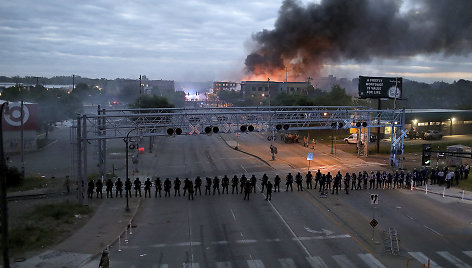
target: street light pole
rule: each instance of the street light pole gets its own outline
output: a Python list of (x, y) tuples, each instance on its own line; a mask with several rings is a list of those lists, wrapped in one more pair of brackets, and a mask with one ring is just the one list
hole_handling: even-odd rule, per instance
[(7, 187), (6, 178), (7, 167), (4, 155), (3, 140), (3, 127), (2, 123), (3, 115), (4, 108), (8, 109), (8, 102), (4, 102), (0, 108), (0, 165), (1, 187), (1, 209), (2, 215), (1, 219), (2, 231), (2, 243), (3, 265), (4, 268), (9, 268), (10, 266), (9, 260), (8, 245), (8, 209), (6, 193), (6, 185)]

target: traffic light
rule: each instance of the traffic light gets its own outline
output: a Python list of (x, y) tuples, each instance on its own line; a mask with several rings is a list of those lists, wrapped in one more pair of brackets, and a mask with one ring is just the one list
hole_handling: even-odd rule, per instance
[(344, 124), (345, 123), (341, 122), (336, 123), (338, 122), (333, 122), (332, 124), (331, 122), (331, 127), (334, 129), (338, 129), (343, 128)]
[(422, 165), (425, 166), (429, 166), (431, 163), (431, 151), (432, 149), (431, 144), (423, 144), (422, 157)]

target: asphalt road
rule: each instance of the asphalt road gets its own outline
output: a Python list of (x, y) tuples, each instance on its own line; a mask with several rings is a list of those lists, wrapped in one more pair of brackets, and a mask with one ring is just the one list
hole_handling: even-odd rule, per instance
[[(196, 197), (192, 202), (183, 197), (145, 199), (133, 223), (132, 235), (127, 235), (128, 242), (112, 246), (110, 255), (113, 267), (404, 267), (420, 267), (430, 258), (431, 267), (471, 267), (472, 261), (472, 208), (470, 203), (448, 202), (407, 190), (397, 190), (353, 191), (348, 194), (331, 195), (321, 199), (317, 190), (286, 192), (282, 185), (282, 192), (273, 194), (273, 201), (266, 201), (261, 193), (252, 194), (250, 202), (243, 200), (243, 195), (229, 194)], [(153, 154), (142, 155), (138, 167), (141, 176), (180, 177), (211, 176), (255, 174), (259, 179), (264, 172), (272, 179), (277, 172), (283, 176), (288, 172), (306, 171), (306, 148), (296, 145), (279, 144), (279, 153), (276, 161), (267, 161), (271, 166), (256, 158), (231, 149), (218, 135), (206, 136), (194, 137), (158, 138)], [(340, 152), (335, 156), (330, 154), (329, 148), (315, 148), (316, 159), (311, 163), (313, 168), (321, 167), (323, 171), (378, 169), (384, 168)], [(400, 256), (393, 256), (385, 253), (382, 231), (392, 227), (397, 230), (400, 243)], [(264, 135), (249, 135), (239, 140), (242, 149), (249, 148), (264, 155), (268, 143), (263, 141)], [(372, 241), (372, 229), (369, 225), (373, 209), (369, 202), (370, 193), (379, 193), (380, 203), (375, 209), (375, 217), (379, 222)]]

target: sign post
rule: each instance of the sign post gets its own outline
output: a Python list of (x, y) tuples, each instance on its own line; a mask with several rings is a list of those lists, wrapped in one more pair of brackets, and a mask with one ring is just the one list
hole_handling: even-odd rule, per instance
[(308, 171), (310, 171), (310, 161), (314, 160), (313, 159), (313, 154), (315, 153), (307, 153), (308, 167)]
[(375, 205), (378, 205), (379, 203), (379, 201), (378, 194), (370, 194), (370, 201), (372, 206), (373, 204), (372, 215), (373, 213), (372, 219), (370, 223), (370, 224), (372, 227), (372, 241), (374, 241), (375, 228), (378, 224), (378, 222), (375, 218)]

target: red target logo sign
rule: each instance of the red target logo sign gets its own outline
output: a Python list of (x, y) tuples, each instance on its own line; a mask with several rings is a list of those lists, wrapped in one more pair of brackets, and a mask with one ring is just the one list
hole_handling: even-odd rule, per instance
[[(4, 113), (4, 118), (7, 123), (12, 126), (16, 127), (21, 126), (21, 104), (19, 103), (10, 103), (9, 106), (8, 113)], [(28, 120), (30, 115), (28, 107), (25, 105), (23, 105), (23, 124), (25, 124)]]

